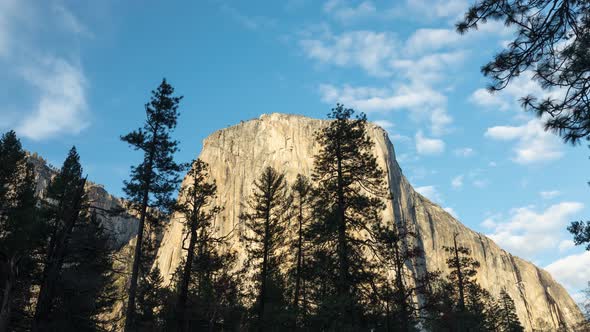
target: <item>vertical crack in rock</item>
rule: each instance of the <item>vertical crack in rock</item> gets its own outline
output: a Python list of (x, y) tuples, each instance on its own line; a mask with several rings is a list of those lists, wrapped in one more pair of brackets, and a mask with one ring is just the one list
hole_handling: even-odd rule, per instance
[(519, 269), (518, 268), (513, 256), (509, 253), (507, 253), (508, 256), (511, 262), (512, 267), (515, 273), (517, 281), (517, 288), (520, 294), (522, 301), (524, 302), (528, 320), (529, 326), (533, 326), (533, 320), (529, 303), (527, 300), (526, 292), (524, 283)]

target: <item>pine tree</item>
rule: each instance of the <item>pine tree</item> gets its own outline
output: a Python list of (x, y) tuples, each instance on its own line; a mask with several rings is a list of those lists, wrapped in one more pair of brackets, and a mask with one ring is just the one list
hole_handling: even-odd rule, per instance
[[(305, 319), (306, 311), (305, 297), (306, 291), (305, 278), (304, 274), (307, 266), (308, 266), (307, 257), (308, 256), (306, 243), (307, 237), (306, 233), (310, 219), (313, 196), (311, 183), (308, 178), (298, 173), (295, 183), (292, 186), (293, 203), (292, 208), (297, 223), (294, 236), (291, 242), (291, 249), (294, 253), (293, 258), (294, 262), (289, 274), (293, 290), (292, 308), (293, 314), (293, 327), (299, 327)], [(303, 305), (304, 309), (300, 309)]]
[(453, 246), (443, 246), (444, 250), (449, 254), (447, 261), (447, 266), (451, 271), (448, 276), (449, 284), (452, 290), (449, 295), (453, 298), (455, 302), (453, 308), (448, 317), (450, 323), (453, 328), (459, 331), (468, 331), (472, 330), (485, 331), (487, 326), (488, 314), (492, 302), (490, 294), (479, 285), (475, 279), (480, 263), (470, 256), (471, 251), (468, 247), (460, 246), (457, 242), (458, 233), (455, 233), (453, 237)]
[[(420, 304), (418, 297), (422, 298), (422, 302), (428, 302), (423, 299), (428, 298), (429, 287), (430, 283), (438, 278), (439, 272), (427, 272), (421, 276), (415, 276), (408, 266), (416, 267), (424, 257), (424, 252), (417, 243), (418, 237), (417, 233), (409, 230), (402, 222), (388, 227), (380, 225), (374, 226), (377, 253), (384, 268), (385, 275), (393, 275), (391, 279), (382, 280), (379, 292), (379, 299), (385, 303), (385, 325), (387, 331), (415, 331), (420, 312), (425, 304)], [(412, 283), (407, 282), (414, 279)]]
[(174, 205), (172, 194), (177, 187), (182, 166), (174, 162), (173, 156), (177, 149), (178, 142), (171, 139), (170, 132), (176, 127), (178, 115), (178, 107), (182, 97), (173, 97), (174, 89), (164, 79), (156, 91), (152, 91), (150, 102), (145, 105), (146, 119), (144, 126), (120, 138), (136, 150), (143, 152), (143, 159), (141, 163), (131, 168), (131, 179), (125, 182), (124, 190), (132, 208), (139, 213), (139, 223), (127, 302), (125, 325), (125, 331), (129, 332), (134, 329), (138, 281), (141, 273), (140, 266), (144, 259), (143, 255), (144, 233), (146, 229), (145, 222), (150, 220), (155, 224), (162, 220), (156, 215), (150, 215), (149, 208), (154, 208), (164, 214), (168, 214)]
[[(208, 249), (212, 247), (214, 243), (207, 243), (218, 240), (213, 238), (211, 221), (220, 210), (219, 206), (211, 206), (211, 202), (215, 197), (217, 188), (215, 182), (209, 182), (208, 165), (199, 159), (192, 162), (192, 167), (186, 176), (190, 179), (187, 185), (182, 187), (179, 196), (184, 198), (179, 204), (176, 209), (181, 213), (187, 234), (183, 243), (182, 249), (188, 251), (181, 274), (179, 282), (178, 293), (178, 300), (176, 306), (179, 331), (188, 331), (187, 303), (193, 270), (193, 263), (197, 260), (209, 259), (213, 257), (204, 257), (205, 254), (204, 249)], [(183, 246), (186, 240), (188, 240), (188, 247)], [(202, 254), (202, 257), (194, 257)]]
[(80, 221), (85, 199), (85, 189), (86, 179), (82, 177), (82, 169), (76, 149), (72, 147), (60, 171), (51, 182), (47, 189), (47, 197), (44, 205), (45, 217), (50, 229), (49, 245), (46, 249), (46, 257), (42, 280), (37, 298), (32, 331), (38, 331), (47, 330), (56, 293), (60, 275), (68, 249), (68, 242), (76, 225)]
[(28, 300), (31, 296), (31, 286), (41, 269), (40, 254), (45, 242), (43, 234), (44, 228), (38, 216), (37, 201), (35, 194), (35, 176), (32, 166), (27, 163), (26, 155), (15, 133), (11, 131), (0, 137), (0, 272), (0, 327), (0, 331), (7, 331), (9, 325), (27, 325), (25, 312)]
[(474, 282), (473, 279), (477, 273), (477, 269), (481, 264), (469, 256), (471, 252), (469, 248), (457, 245), (457, 233), (455, 233), (453, 237), (453, 247), (444, 246), (444, 250), (450, 255), (446, 262), (451, 271), (449, 278), (455, 286), (458, 296), (458, 302), (457, 307), (459, 312), (464, 312), (466, 308), (465, 299), (466, 287), (470, 284)]
[(158, 267), (149, 270), (149, 272), (141, 276), (141, 280), (137, 289), (137, 296), (136, 329), (139, 331), (158, 331), (164, 324), (162, 316), (159, 314), (164, 302), (164, 300), (168, 295), (167, 290), (162, 286), (163, 282), (163, 278)]
[(362, 325), (363, 313), (362, 300), (371, 296), (366, 294), (375, 275), (371, 262), (364, 253), (371, 251), (371, 241), (365, 241), (359, 234), (366, 233), (373, 225), (381, 223), (381, 211), (385, 208), (382, 198), (386, 196), (383, 180), (384, 174), (378, 165), (372, 150), (374, 144), (367, 134), (367, 119), (363, 113), (353, 119), (354, 110), (345, 108), (339, 103), (328, 116), (332, 121), (316, 134), (321, 151), (315, 156), (313, 179), (318, 189), (314, 215), (314, 224), (311, 228), (314, 242), (323, 246), (335, 262), (327, 266), (334, 266), (333, 292), (323, 299), (319, 306), (325, 322), (335, 329), (358, 329)]
[(51, 311), (51, 317), (48, 329), (55, 331), (100, 331), (109, 323), (101, 319), (102, 315), (108, 313), (114, 302), (115, 296), (113, 282), (113, 274), (111, 270), (113, 250), (108, 246), (108, 237), (95, 211), (91, 213), (85, 213), (72, 232), (58, 281), (53, 301), (55, 304)]
[(244, 267), (255, 275), (254, 289), (256, 320), (255, 325), (259, 331), (271, 328), (273, 322), (284, 322), (284, 308), (286, 303), (284, 282), (281, 269), (284, 256), (285, 233), (289, 218), (289, 212), (290, 200), (287, 191), (287, 183), (283, 174), (279, 173), (272, 167), (267, 167), (253, 184), (254, 189), (247, 203), (248, 212), (243, 213), (240, 218), (245, 225), (247, 230), (242, 236), (246, 243), (246, 249), (248, 256)]
[(590, 137), (590, 78), (588, 74), (590, 70), (589, 56), (590, 34), (589, 24), (590, 4), (586, 1), (558, 0), (477, 0), (467, 11), (463, 20), (457, 24), (457, 30), (461, 33), (476, 29), (479, 25), (491, 20), (501, 21), (506, 26), (515, 28), (514, 40), (506, 44), (505, 49), (495, 55), (491, 61), (482, 67), (481, 72), (491, 79), (490, 91), (498, 91), (503, 89), (524, 73), (531, 72), (533, 78), (544, 90), (561, 89), (560, 93), (546, 94), (547, 90), (534, 95), (522, 96), (521, 101), (524, 108), (537, 114), (545, 124), (545, 128), (559, 134), (565, 142), (578, 143), (581, 139)]
[(515, 305), (513, 300), (505, 290), (501, 290), (500, 297), (498, 302), (499, 314), (499, 325), (497, 331), (502, 332), (520, 332), (525, 331), (521, 324), (517, 315)]

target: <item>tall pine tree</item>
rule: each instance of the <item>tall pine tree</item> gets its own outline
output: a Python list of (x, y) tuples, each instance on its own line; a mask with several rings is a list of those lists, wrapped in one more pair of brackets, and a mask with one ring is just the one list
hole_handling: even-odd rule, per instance
[(321, 150), (315, 157), (313, 179), (318, 188), (315, 216), (315, 223), (312, 227), (314, 241), (323, 245), (329, 258), (335, 259), (332, 283), (333, 292), (323, 299), (320, 305), (321, 315), (330, 328), (341, 329), (359, 329), (362, 323), (364, 307), (361, 303), (374, 276), (370, 261), (365, 253), (371, 250), (371, 242), (363, 239), (361, 235), (371, 229), (373, 225), (381, 223), (381, 211), (385, 208), (382, 198), (387, 195), (383, 182), (384, 175), (375, 158), (372, 149), (374, 144), (367, 134), (367, 119), (363, 113), (352, 119), (354, 111), (338, 104), (328, 116), (332, 121), (316, 135)]
[(75, 225), (70, 238), (56, 287), (59, 291), (54, 294), (53, 305), (50, 316), (49, 330), (56, 331), (103, 331), (109, 322), (104, 320), (104, 315), (110, 311), (115, 299), (115, 289), (113, 285), (112, 258), (113, 251), (108, 244), (108, 236), (95, 211), (84, 211), (80, 221)]
[(305, 297), (306, 293), (306, 279), (304, 274), (308, 265), (307, 258), (308, 254), (307, 236), (306, 232), (310, 221), (312, 204), (313, 204), (313, 188), (308, 178), (299, 173), (291, 189), (293, 200), (292, 208), (296, 223), (294, 231), (294, 235), (291, 240), (291, 244), (292, 256), (294, 261), (288, 275), (292, 285), (292, 303), (293, 327), (299, 327), (305, 319), (306, 309)]
[(142, 249), (146, 229), (145, 224), (148, 219), (156, 223), (162, 220), (158, 217), (148, 216), (151, 207), (167, 215), (175, 204), (172, 195), (179, 182), (179, 173), (183, 167), (173, 161), (173, 155), (178, 149), (178, 142), (171, 139), (170, 132), (176, 128), (178, 113), (178, 107), (182, 97), (173, 96), (175, 89), (164, 79), (158, 88), (152, 92), (150, 102), (145, 105), (146, 119), (144, 126), (120, 138), (122, 140), (143, 153), (142, 163), (131, 168), (131, 180), (125, 181), (124, 191), (131, 206), (139, 215), (139, 223), (130, 281), (125, 321), (125, 332), (131, 332), (135, 327), (136, 298), (139, 278), (141, 273), (147, 271), (140, 271), (140, 267), (143, 257)]
[(425, 304), (425, 299), (429, 298), (429, 284), (438, 278), (439, 272), (427, 272), (423, 275), (417, 276), (413, 271), (418, 264), (424, 259), (424, 252), (418, 244), (418, 234), (410, 230), (403, 223), (388, 226), (374, 225), (374, 232), (377, 245), (377, 253), (384, 268), (384, 275), (390, 276), (381, 281), (379, 296), (385, 307), (385, 326), (387, 331), (401, 331), (405, 332), (417, 330), (416, 326), (419, 321), (421, 311)]
[[(209, 168), (207, 164), (199, 159), (193, 161), (191, 170), (187, 173), (188, 182), (182, 187), (179, 196), (183, 198), (178, 204), (177, 210), (182, 216), (185, 228), (186, 235), (183, 242), (182, 249), (187, 251), (180, 274), (176, 306), (177, 324), (177, 331), (189, 331), (189, 309), (193, 305), (189, 303), (189, 289), (194, 283), (201, 305), (207, 302), (213, 303), (217, 294), (205, 294), (205, 288), (211, 285), (212, 280), (205, 280), (221, 268), (214, 263), (226, 263), (215, 250), (219, 242), (224, 242), (221, 238), (215, 237), (212, 221), (221, 208), (211, 204), (216, 195), (217, 188), (215, 182), (211, 182), (209, 176)], [(191, 320), (208, 322), (207, 315), (201, 315), (200, 319), (191, 315)], [(198, 274), (197, 280), (193, 280), (194, 274)], [(188, 239), (188, 246), (184, 245)]]
[(252, 294), (254, 298), (254, 305), (256, 321), (254, 325), (260, 331), (271, 328), (274, 324), (285, 323), (284, 309), (286, 304), (284, 280), (282, 273), (284, 255), (285, 235), (286, 228), (289, 221), (289, 210), (290, 202), (287, 185), (284, 174), (277, 172), (273, 167), (266, 167), (260, 176), (253, 184), (254, 188), (247, 205), (248, 211), (239, 216), (248, 230), (242, 236), (246, 243), (246, 249), (248, 256), (244, 267), (254, 275), (254, 284)]
[(44, 331), (48, 329), (51, 317), (51, 311), (55, 303), (57, 287), (68, 249), (68, 244), (75, 226), (82, 219), (83, 209), (85, 202), (85, 189), (86, 179), (82, 177), (82, 169), (76, 149), (72, 147), (60, 171), (48, 186), (46, 198), (44, 202), (44, 214), (50, 230), (49, 243), (46, 249), (46, 257), (43, 275), (37, 299), (32, 331)]
[(505, 290), (502, 290), (498, 302), (498, 313), (499, 323), (497, 331), (502, 332), (523, 332), (524, 330), (516, 313), (515, 305), (513, 300)]
[(10, 324), (14, 330), (16, 325), (27, 325), (25, 312), (28, 300), (31, 296), (31, 287), (35, 277), (39, 274), (41, 266), (40, 254), (44, 243), (44, 227), (38, 215), (37, 200), (35, 193), (35, 177), (32, 166), (27, 163), (26, 155), (14, 131), (4, 133), (0, 139), (0, 272), (0, 326), (0, 331), (7, 331)]

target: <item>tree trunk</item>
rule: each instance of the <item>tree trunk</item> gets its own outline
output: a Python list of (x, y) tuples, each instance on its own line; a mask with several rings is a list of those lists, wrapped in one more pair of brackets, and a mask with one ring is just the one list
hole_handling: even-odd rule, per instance
[(0, 309), (0, 332), (4, 332), (8, 331), (8, 325), (10, 321), (12, 298), (13, 294), (13, 290), (16, 279), (16, 265), (19, 263), (14, 258), (7, 259), (7, 265), (8, 275), (6, 281), (4, 285), (3, 292), (2, 301)]
[(405, 286), (403, 280), (403, 264), (404, 262), (401, 256), (399, 248), (399, 242), (396, 241), (394, 244), (395, 265), (396, 281), (396, 285), (398, 297), (396, 300), (401, 312), (400, 322), (401, 326), (401, 330), (406, 332), (410, 331), (409, 319), (408, 306), (406, 298), (406, 291)]
[(298, 237), (297, 252), (297, 258), (296, 275), (294, 295), (294, 328), (298, 327), (297, 326), (299, 304), (300, 290), (301, 276), (301, 272), (303, 256), (302, 248), (303, 240), (303, 232), (302, 228), (303, 220), (303, 213), (302, 200), (300, 196), (298, 221), (299, 223)]
[(40, 288), (35, 311), (32, 327), (32, 332), (44, 331), (51, 311), (51, 301), (53, 297), (54, 287), (60, 272), (66, 252), (68, 239), (79, 217), (83, 198), (86, 179), (83, 179), (79, 185), (76, 194), (76, 198), (70, 211), (64, 217), (65, 221), (63, 230), (57, 234), (59, 234), (55, 243), (51, 257), (49, 257), (44, 273), (44, 277)]
[(140, 214), (140, 219), (138, 227), (138, 233), (136, 241), (136, 246), (134, 252), (134, 258), (130, 283), (125, 319), (124, 332), (130, 332), (134, 330), (135, 326), (135, 316), (136, 304), (135, 306), (137, 288), (139, 273), (139, 266), (141, 261), (143, 236), (147, 211), (149, 200), (149, 195), (151, 188), (153, 165), (155, 157), (155, 151), (156, 135), (159, 128), (157, 125), (152, 132), (153, 137), (151, 143), (146, 173), (148, 178), (145, 179), (145, 184)]
[(458, 279), (459, 297), (459, 311), (464, 313), (465, 309), (464, 288), (464, 283), (462, 274), (460, 261), (458, 253), (457, 241), (456, 240), (457, 234), (454, 234), (454, 247), (455, 261), (455, 265), (457, 272)]
[(191, 278), (192, 266), (194, 258), (194, 251), (196, 243), (198, 222), (197, 218), (199, 209), (195, 206), (190, 226), (190, 237), (188, 251), (181, 281), (177, 306), (177, 311), (179, 315), (178, 319), (180, 331), (184, 332), (188, 331), (187, 309), (186, 307), (188, 296), (188, 290)]
[[(261, 276), (261, 285), (259, 297), (258, 327), (258, 331), (263, 331), (265, 322), (264, 321), (265, 308), (266, 292), (266, 286), (268, 270), (269, 239), (270, 233), (269, 227), (270, 219), (270, 205), (271, 207), (270, 197), (268, 197), (267, 208), (265, 219), (265, 228), (263, 250), (263, 260)], [(270, 187), (269, 190), (270, 193)]]
[[(345, 210), (344, 187), (344, 183), (342, 165), (342, 159), (340, 145), (338, 145), (336, 153), (337, 157), (337, 192), (338, 200), (337, 204), (338, 228), (338, 247), (339, 269), (338, 296), (342, 297), (340, 301), (344, 302), (344, 300), (349, 301), (350, 291), (348, 276), (349, 271), (347, 247)], [(341, 303), (341, 317), (346, 320), (355, 318), (352, 311), (352, 303)]]

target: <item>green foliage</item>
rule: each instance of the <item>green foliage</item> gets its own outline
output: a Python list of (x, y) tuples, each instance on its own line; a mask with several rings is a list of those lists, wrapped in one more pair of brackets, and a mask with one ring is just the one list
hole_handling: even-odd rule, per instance
[(299, 173), (291, 188), (292, 203), (291, 208), (296, 223), (291, 227), (292, 235), (289, 242), (290, 258), (290, 266), (287, 273), (287, 286), (289, 293), (290, 300), (291, 322), (292, 327), (301, 327), (305, 326), (307, 317), (309, 313), (309, 308), (307, 304), (309, 267), (309, 255), (310, 247), (307, 234), (309, 224), (311, 220), (313, 201), (313, 188), (309, 179)]
[(273, 167), (267, 167), (253, 184), (254, 189), (247, 203), (247, 211), (239, 217), (247, 229), (241, 235), (246, 244), (247, 259), (245, 263), (245, 270), (253, 274), (253, 285), (248, 293), (253, 304), (253, 313), (256, 318), (255, 326), (259, 329), (266, 329), (279, 326), (287, 321), (286, 312), (287, 300), (285, 296), (285, 282), (282, 269), (284, 265), (286, 236), (285, 232), (290, 216), (288, 212), (291, 202), (287, 190), (287, 184), (283, 174), (277, 172)]
[(101, 331), (109, 322), (103, 320), (102, 316), (110, 311), (115, 299), (115, 290), (113, 284), (113, 275), (111, 271), (112, 261), (112, 251), (108, 245), (108, 238), (96, 214), (92, 212), (91, 216), (86, 216), (73, 230), (61, 272), (55, 288), (60, 291), (55, 292), (51, 314), (50, 330), (63, 331)]
[[(149, 230), (158, 232), (164, 216), (172, 212), (175, 206), (175, 201), (172, 196), (180, 181), (179, 174), (184, 165), (178, 164), (174, 161), (173, 156), (178, 149), (178, 142), (171, 139), (170, 134), (176, 127), (178, 115), (178, 107), (182, 97), (173, 96), (174, 88), (164, 79), (157, 89), (152, 92), (150, 102), (145, 105), (146, 119), (144, 126), (120, 138), (135, 150), (143, 152), (143, 159), (139, 165), (131, 167), (131, 179), (124, 182), (124, 190), (131, 208), (139, 213), (139, 226), (131, 274), (125, 321), (125, 331), (133, 331), (135, 324), (135, 308), (138, 283), (142, 271), (149, 271), (148, 263), (142, 252), (144, 244), (144, 233)], [(151, 224), (149, 228), (144, 227), (146, 220)], [(145, 236), (149, 237), (154, 234), (148, 232)]]
[(523, 332), (524, 330), (520, 322), (516, 313), (515, 305), (513, 300), (505, 290), (502, 290), (496, 306), (497, 310), (496, 314), (497, 320), (496, 330), (500, 332)]
[(133, 208), (139, 212), (144, 210), (145, 206), (155, 208), (166, 214), (173, 210), (175, 202), (172, 196), (180, 181), (179, 174), (183, 167), (173, 160), (174, 153), (178, 151), (178, 141), (172, 140), (170, 134), (176, 127), (179, 114), (178, 110), (179, 104), (183, 97), (173, 96), (175, 90), (164, 78), (158, 88), (152, 92), (150, 102), (145, 105), (146, 120), (142, 128), (137, 129), (120, 138), (135, 150), (139, 150), (144, 154), (142, 162), (138, 165), (131, 167), (131, 179), (124, 182), (124, 191)]
[(579, 245), (586, 244), (586, 250), (590, 250), (590, 221), (586, 221), (585, 223), (581, 221), (572, 222), (570, 226), (568, 226), (567, 230), (574, 235), (574, 241), (575, 245)]
[(29, 300), (32, 295), (31, 287), (39, 277), (41, 269), (42, 251), (45, 241), (44, 232), (45, 228), (38, 215), (37, 200), (35, 193), (35, 176), (32, 166), (27, 163), (26, 155), (13, 130), (4, 134), (0, 139), (0, 330), (6, 330), (10, 324), (12, 329), (20, 328), (29, 325)]
[(212, 222), (221, 208), (210, 204), (216, 194), (216, 186), (214, 182), (210, 182), (208, 164), (198, 159), (192, 163), (192, 167), (186, 177), (190, 180), (182, 187), (179, 196), (183, 198), (178, 204), (176, 209), (182, 217), (185, 235), (182, 245), (182, 249), (187, 251), (187, 255), (180, 264), (173, 278), (173, 284), (176, 291), (168, 302), (168, 306), (165, 310), (167, 325), (169, 330), (188, 331), (198, 329), (209, 329), (232, 328), (239, 326), (241, 309), (239, 298), (239, 288), (234, 271), (236, 263), (236, 255), (223, 250), (229, 246), (228, 239), (229, 234), (224, 236), (218, 236)]
[(69, 242), (75, 228), (84, 218), (84, 212), (83, 207), (86, 201), (85, 190), (86, 179), (82, 178), (82, 169), (76, 149), (72, 147), (59, 172), (48, 185), (46, 197), (43, 203), (43, 211), (42, 215), (48, 227), (49, 235), (49, 241), (45, 251), (45, 259), (43, 272), (36, 304), (32, 330), (36, 331), (45, 330), (52, 324), (52, 313), (58, 302), (57, 292), (62, 268), (69, 253)]
[(358, 328), (363, 325), (368, 304), (374, 296), (372, 285), (376, 270), (365, 253), (371, 251), (372, 242), (358, 235), (371, 230), (371, 226), (381, 222), (381, 211), (385, 208), (382, 198), (386, 196), (383, 180), (383, 172), (378, 166), (372, 151), (373, 143), (366, 133), (366, 115), (362, 114), (353, 119), (354, 111), (338, 104), (329, 115), (331, 122), (317, 134), (317, 141), (320, 147), (319, 153), (315, 157), (313, 180), (317, 187), (313, 223), (310, 227), (310, 238), (329, 262), (324, 262), (325, 274), (330, 285), (324, 288), (325, 293), (317, 304), (319, 317), (329, 328), (342, 330)]
[(478, 28), (479, 24), (492, 20), (502, 21), (506, 26), (515, 28), (516, 34), (515, 39), (491, 61), (482, 67), (482, 73), (493, 80), (489, 88), (492, 91), (502, 90), (515, 78), (528, 71), (533, 72), (533, 78), (545, 89), (562, 89), (563, 94), (546, 97), (542, 95), (525, 95), (521, 100), (524, 107), (533, 111), (545, 121), (545, 127), (558, 133), (567, 142), (576, 143), (582, 138), (590, 136), (590, 107), (588, 95), (590, 90), (590, 63), (588, 62), (590, 45), (590, 5), (587, 1), (565, 0), (478, 0), (467, 12), (464, 19), (457, 24), (457, 30), (461, 33)]
[(162, 316), (159, 313), (164, 303), (164, 299), (167, 298), (168, 294), (167, 290), (163, 287), (163, 278), (159, 269), (157, 267), (144, 274), (142, 274), (137, 291), (137, 311), (136, 313), (137, 331), (158, 331), (164, 324)]
[[(406, 226), (399, 223), (387, 226), (379, 225), (373, 225), (376, 244), (376, 253), (380, 260), (383, 274), (393, 276), (382, 278), (379, 283), (378, 297), (382, 307), (381, 312), (385, 316), (383, 325), (389, 330), (398, 331), (415, 331), (423, 308), (427, 303), (431, 283), (438, 278), (439, 272), (428, 272), (420, 276), (414, 276), (414, 268), (423, 263), (424, 253), (418, 243), (418, 234), (408, 230)], [(414, 279), (413, 283), (407, 282)], [(422, 305), (418, 299), (422, 299)]]

